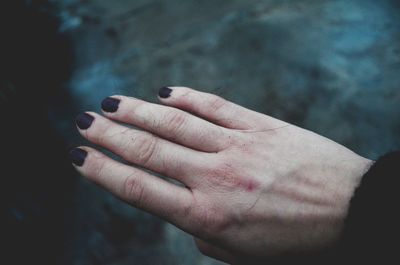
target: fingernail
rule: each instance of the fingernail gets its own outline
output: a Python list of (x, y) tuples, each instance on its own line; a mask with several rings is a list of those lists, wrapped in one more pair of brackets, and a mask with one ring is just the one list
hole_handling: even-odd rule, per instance
[(159, 93), (158, 93), (161, 98), (168, 98), (170, 95), (172, 91), (172, 89), (168, 87), (163, 87), (159, 89)]
[(101, 104), (101, 108), (106, 112), (112, 113), (117, 111), (119, 106), (120, 100), (115, 98), (109, 97), (108, 97), (104, 99)]
[(69, 154), (73, 164), (77, 166), (81, 166), (84, 164), (85, 158), (86, 158), (88, 153), (84, 150), (80, 148), (75, 148), (71, 150)]
[(83, 114), (78, 115), (76, 119), (76, 123), (79, 128), (83, 130), (88, 129), (91, 125), (94, 119), (94, 117), (86, 113), (81, 113)]

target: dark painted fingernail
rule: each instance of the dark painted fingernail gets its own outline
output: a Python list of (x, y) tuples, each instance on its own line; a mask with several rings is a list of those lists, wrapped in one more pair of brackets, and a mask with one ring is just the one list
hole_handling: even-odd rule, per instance
[(117, 111), (119, 106), (120, 100), (115, 98), (109, 97), (108, 97), (104, 99), (101, 104), (101, 108), (106, 112), (112, 113)]
[(161, 98), (168, 98), (170, 95), (172, 91), (172, 89), (168, 87), (163, 87), (159, 89), (159, 93), (158, 93)]
[(73, 164), (74, 164), (77, 166), (81, 166), (83, 165), (88, 153), (84, 150), (80, 148), (75, 148), (71, 150), (69, 154)]
[(94, 117), (86, 113), (81, 113), (83, 114), (78, 115), (76, 119), (76, 123), (79, 128), (83, 130), (88, 129), (91, 125), (94, 119)]

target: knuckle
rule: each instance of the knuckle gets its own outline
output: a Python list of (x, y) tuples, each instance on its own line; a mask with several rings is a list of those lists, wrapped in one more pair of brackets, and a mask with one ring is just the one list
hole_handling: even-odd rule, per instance
[(129, 160), (131, 159), (132, 152), (131, 151), (133, 147), (132, 144), (135, 142), (133, 132), (130, 128), (125, 128), (127, 129), (123, 130), (116, 134), (110, 135), (111, 140), (113, 148), (117, 151), (117, 153), (121, 155), (124, 159)]
[(237, 189), (238, 185), (238, 173), (236, 167), (232, 163), (228, 161), (226, 162), (227, 159), (220, 159), (220, 161), (216, 163), (214, 167), (209, 168), (205, 173), (205, 178), (207, 181), (207, 183), (210, 187), (220, 189), (222, 188), (225, 191), (233, 191)]
[[(187, 119), (185, 114), (178, 111), (172, 110), (168, 111), (167, 111), (163, 120), (165, 121), (165, 127), (174, 135), (178, 135), (182, 133), (183, 129), (187, 122)], [(159, 129), (164, 129), (162, 128), (161, 128)]]
[(227, 101), (221, 97), (216, 95), (211, 95), (209, 101), (209, 106), (208, 106), (211, 112), (217, 112), (223, 108), (227, 103)]
[(122, 187), (124, 197), (130, 202), (136, 206), (140, 208), (143, 206), (144, 202), (144, 198), (145, 192), (144, 187), (142, 183), (139, 179), (132, 174), (126, 177), (124, 182), (123, 183), (123, 189)]
[(158, 141), (156, 137), (149, 135), (145, 134), (147, 135), (138, 135), (134, 138), (133, 143), (133, 151), (134, 149), (136, 154), (137, 152), (136, 158), (138, 163), (145, 166), (150, 162), (155, 155), (157, 150)]
[(94, 158), (96, 159), (91, 159), (89, 164), (87, 166), (88, 173), (87, 174), (90, 180), (91, 179), (93, 181), (97, 181), (97, 180), (102, 178), (105, 173), (104, 173), (106, 165), (106, 159), (100, 158)]
[(250, 141), (250, 139), (248, 135), (243, 133), (243, 132), (235, 130), (229, 130), (228, 136), (230, 144), (233, 145), (237, 145), (244, 144)]
[(240, 158), (234, 157), (230, 157), (227, 159), (222, 159), (214, 166), (205, 171), (204, 176), (205, 181), (204, 182), (208, 187), (209, 189), (213, 189), (220, 192), (250, 192), (255, 190), (259, 188), (261, 184), (256, 178), (249, 176), (247, 171), (237, 164), (241, 164)]
[(104, 159), (97, 159), (96, 164), (95, 162), (94, 174), (97, 176), (102, 176), (105, 168), (106, 162), (106, 160)]
[(95, 133), (93, 135), (93, 139), (94, 137), (95, 141), (102, 144), (107, 143), (111, 141), (115, 138), (115, 136), (119, 135), (119, 132), (116, 132), (114, 127), (113, 124), (105, 124), (105, 125), (97, 129)]

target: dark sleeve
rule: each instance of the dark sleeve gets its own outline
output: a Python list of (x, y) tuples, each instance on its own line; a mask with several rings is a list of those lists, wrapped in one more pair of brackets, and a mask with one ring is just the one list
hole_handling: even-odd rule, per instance
[(363, 262), (368, 262), (365, 264), (389, 264), (398, 263), (400, 255), (397, 251), (400, 251), (399, 221), (400, 177), (400, 152), (398, 151), (384, 155), (377, 160), (363, 177), (360, 185), (356, 190), (351, 202), (348, 216), (346, 220), (344, 232), (336, 254), (340, 260), (340, 264), (345, 264), (349, 261), (356, 262), (352, 264), (363, 264)]

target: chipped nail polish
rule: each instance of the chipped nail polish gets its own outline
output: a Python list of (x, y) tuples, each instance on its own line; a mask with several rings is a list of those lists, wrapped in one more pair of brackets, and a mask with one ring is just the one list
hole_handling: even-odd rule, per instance
[(159, 89), (159, 93), (158, 93), (161, 98), (168, 98), (170, 95), (172, 91), (172, 89), (168, 87), (163, 87)]

